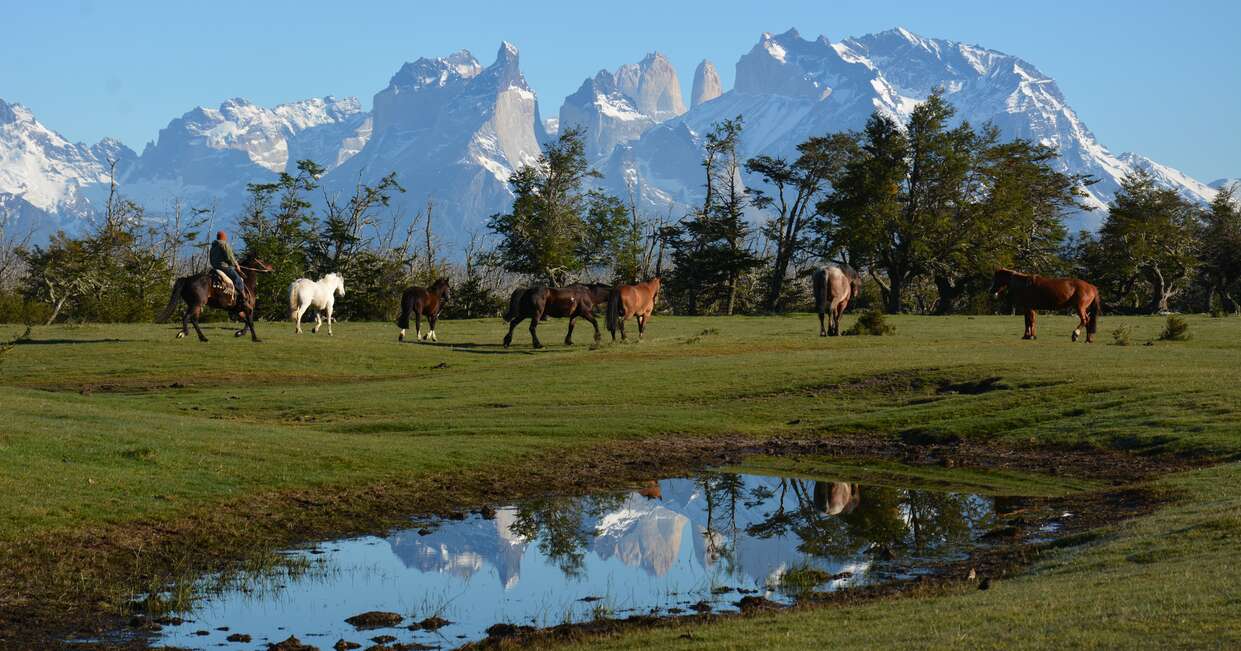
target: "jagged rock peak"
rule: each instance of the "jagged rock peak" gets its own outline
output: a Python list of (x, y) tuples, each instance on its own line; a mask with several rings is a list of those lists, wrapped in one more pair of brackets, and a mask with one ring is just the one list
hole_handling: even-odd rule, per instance
[(433, 59), (424, 57), (412, 62), (405, 63), (391, 79), (388, 88), (416, 89), (433, 86), (442, 87), (456, 80), (473, 78), (483, 71), (483, 67), (468, 50), (463, 49), (450, 55)]
[(691, 98), (691, 108), (720, 96), (723, 92), (719, 77), (714, 64), (710, 61), (704, 59), (697, 67), (694, 74)]
[(680, 83), (675, 68), (664, 54), (652, 51), (639, 64), (624, 64), (615, 72), (615, 84), (622, 93), (634, 99), (638, 110), (658, 122), (678, 116), (687, 111), (681, 93)]
[(33, 115), (31, 111), (20, 103), (9, 104), (0, 98), (0, 124), (6, 124), (20, 122), (29, 122), (33, 121)]

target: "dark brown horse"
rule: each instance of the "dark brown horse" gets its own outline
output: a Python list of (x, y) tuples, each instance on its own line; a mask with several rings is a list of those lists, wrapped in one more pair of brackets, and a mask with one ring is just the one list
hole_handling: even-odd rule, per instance
[(552, 288), (540, 286), (514, 291), (509, 308), (504, 318), (511, 325), (503, 341), (505, 347), (510, 346), (515, 328), (524, 319), (531, 318), (530, 330), (533, 347), (537, 349), (543, 347), (537, 336), (537, 327), (540, 321), (546, 317), (569, 318), (569, 325), (565, 340), (565, 345), (572, 345), (572, 336), (576, 319), (580, 317), (588, 321), (594, 328), (594, 339), (596, 343), (602, 338), (598, 324), (593, 314), (597, 296), (607, 297), (611, 290), (600, 283), (593, 289), (587, 285), (577, 284), (562, 288)]
[(661, 284), (661, 278), (656, 276), (650, 280), (632, 285), (623, 285), (616, 288), (608, 301), (607, 314), (607, 326), (614, 342), (618, 328), (623, 342), (626, 338), (624, 323), (631, 316), (635, 317), (639, 330), (638, 340), (640, 341), (645, 331), (645, 326), (654, 310)]
[[(861, 293), (861, 279), (857, 272), (847, 265), (832, 264), (817, 269), (813, 275), (813, 289), (820, 326), (820, 336), (838, 336), (840, 331), (840, 318), (850, 302)], [(830, 311), (830, 319), (827, 327), (823, 326), (825, 317)]]
[(419, 341), (424, 340), (421, 331), (421, 317), (426, 316), (429, 322), (429, 331), (426, 336), (427, 340), (437, 342), (435, 331), (437, 322), (444, 305), (451, 295), (449, 284), (447, 278), (439, 278), (426, 288), (414, 286), (405, 290), (402, 296), (402, 309), (401, 314), (396, 323), (401, 330), (397, 341), (404, 341), (411, 313), (415, 316), (416, 334)]
[(1082, 327), (1086, 328), (1086, 343), (1092, 343), (1097, 330), (1101, 307), (1098, 289), (1091, 283), (1075, 278), (1050, 278), (1018, 272), (1001, 268), (995, 272), (991, 291), (996, 298), (1006, 291), (1014, 307), (1025, 312), (1025, 333), (1022, 339), (1036, 339), (1036, 310), (1073, 309), (1081, 319), (1072, 334), (1072, 341), (1077, 342)]
[(249, 256), (241, 262), (241, 271), (245, 285), (244, 291), (240, 291), (221, 273), (211, 270), (177, 279), (174, 284), (169, 302), (156, 321), (165, 322), (172, 313), (179, 301), (185, 301), (186, 309), (182, 319), (182, 328), (176, 338), (187, 337), (189, 324), (193, 325), (201, 342), (209, 341), (200, 328), (198, 320), (204, 306), (225, 310), (243, 320), (244, 326), (233, 334), (239, 337), (249, 331), (254, 342), (260, 341), (254, 330), (253, 317), (258, 273), (271, 273), (272, 267), (259, 259)]

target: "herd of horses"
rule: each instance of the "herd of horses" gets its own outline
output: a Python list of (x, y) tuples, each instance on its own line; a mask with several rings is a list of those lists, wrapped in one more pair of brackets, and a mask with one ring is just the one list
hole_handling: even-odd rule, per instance
[[(594, 340), (597, 344), (602, 337), (595, 310), (602, 309), (613, 342), (619, 331), (622, 342), (626, 340), (625, 321), (635, 319), (640, 342), (656, 304), (662, 281), (659, 274), (644, 282), (614, 286), (602, 283), (577, 283), (562, 287), (536, 286), (513, 291), (504, 318), (509, 326), (502, 345), (510, 347), (516, 327), (528, 318), (532, 344), (535, 349), (543, 347), (537, 332), (540, 323), (550, 318), (568, 318), (568, 328), (564, 342), (570, 346), (577, 319), (582, 318), (594, 328)], [(1052, 278), (1000, 268), (994, 272), (991, 294), (997, 299), (1006, 293), (1013, 307), (1025, 313), (1024, 339), (1036, 339), (1037, 310), (1071, 309), (1080, 319), (1070, 338), (1076, 343), (1085, 328), (1087, 344), (1093, 342), (1102, 308), (1097, 286), (1076, 278)], [(182, 300), (186, 305), (178, 338), (186, 337), (191, 324), (202, 342), (207, 340), (198, 323), (204, 306), (228, 311), (244, 324), (234, 335), (239, 337), (249, 332), (253, 341), (260, 341), (254, 330), (253, 315), (258, 274), (271, 272), (273, 267), (250, 255), (240, 262), (245, 288), (235, 288), (223, 273), (209, 271), (176, 279), (169, 303), (157, 319), (163, 323)], [(830, 264), (814, 270), (812, 283), (821, 336), (839, 336), (841, 315), (861, 292), (862, 278), (848, 265)], [(441, 312), (452, 296), (449, 281), (442, 277), (427, 287), (410, 287), (402, 293), (398, 341), (404, 341), (412, 316), (418, 341), (437, 342), (436, 327)], [(345, 293), (344, 278), (331, 272), (317, 281), (304, 278), (294, 281), (289, 287), (289, 316), (295, 323), (295, 333), (302, 334), (301, 321), (306, 312), (314, 308), (316, 324), (311, 332), (317, 333), (325, 320), (332, 336), (334, 300)], [(428, 319), (428, 333), (422, 334), (422, 318)]]

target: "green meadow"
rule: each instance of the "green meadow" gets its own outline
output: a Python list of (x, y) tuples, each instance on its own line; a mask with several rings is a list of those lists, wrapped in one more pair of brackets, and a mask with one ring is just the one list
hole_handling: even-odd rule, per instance
[[(591, 345), (590, 325), (579, 323), (573, 348), (561, 344), (566, 323), (552, 319), (539, 329), (548, 349), (531, 351), (528, 332), (519, 327), (512, 349), (498, 345), (506, 329), (499, 319), (441, 322), (438, 344), (398, 343), (391, 324), (339, 322), (334, 335), (294, 335), (290, 323), (257, 323), (262, 344), (234, 338), (227, 323), (205, 324), (209, 343), (175, 339), (172, 326), (147, 324), (40, 326), (0, 358), (0, 614), (0, 640), (31, 639), (33, 624), (51, 631), (65, 619), (117, 613), (127, 597), (178, 571), (200, 570), (173, 546), (206, 558), (228, 558), (336, 531), (381, 526), (375, 506), (357, 509), (351, 497), (393, 495), (390, 518), (432, 492), (449, 507), (467, 507), (488, 482), (512, 486), (514, 476), (571, 478), (597, 449), (635, 459), (670, 442), (862, 439), (978, 443), (1011, 453), (1124, 455), (1159, 471), (1132, 480), (1162, 499), (1152, 514), (1107, 525), (1094, 542), (1043, 556), (1019, 575), (983, 591), (969, 588), (714, 622), (683, 622), (587, 640), (620, 648), (797, 647), (1241, 646), (1241, 407), (1241, 321), (1191, 315), (1187, 341), (1159, 341), (1163, 318), (1104, 316), (1096, 344), (1070, 343), (1075, 318), (1042, 316), (1038, 341), (1023, 341), (1021, 317), (890, 317), (892, 336), (820, 338), (814, 315), (766, 317), (654, 317), (643, 343)], [(1012, 473), (996, 477), (961, 462), (961, 481), (1001, 481), (1008, 491), (1042, 495), (1101, 489), (1099, 477), (1067, 475), (1057, 480)], [(1111, 331), (1122, 323), (1129, 328), (1129, 346), (1114, 345)], [(765, 457), (752, 462), (797, 471), (795, 461)], [(24, 328), (0, 325), (0, 342), (19, 336)], [(921, 472), (893, 463), (884, 473)], [(286, 526), (294, 513), (312, 515)]]

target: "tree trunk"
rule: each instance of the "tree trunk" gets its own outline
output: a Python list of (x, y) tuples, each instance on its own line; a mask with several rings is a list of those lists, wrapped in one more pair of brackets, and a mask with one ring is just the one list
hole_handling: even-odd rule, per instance
[(778, 308), (779, 301), (782, 294), (789, 261), (788, 257), (785, 253), (784, 248), (781, 244), (775, 259), (766, 302), (766, 309), (771, 312), (775, 312)]
[(69, 296), (66, 295), (59, 299), (56, 303), (52, 313), (44, 324), (46, 326), (53, 324), (63, 307)]
[(938, 274), (933, 278), (938, 292), (938, 297), (934, 313), (940, 315), (946, 315), (951, 313), (954, 309), (955, 300), (961, 296), (963, 290), (961, 284), (953, 285), (950, 279), (945, 275)]
[(903, 303), (902, 299), (903, 285), (903, 280), (900, 274), (889, 270), (889, 285), (887, 295), (887, 312), (890, 314), (897, 314), (901, 313)]

